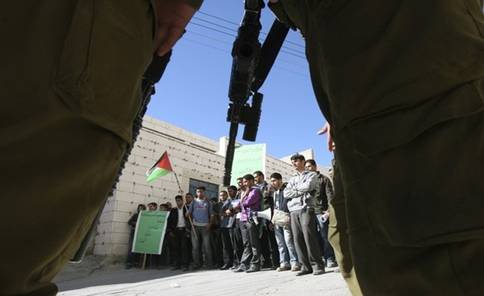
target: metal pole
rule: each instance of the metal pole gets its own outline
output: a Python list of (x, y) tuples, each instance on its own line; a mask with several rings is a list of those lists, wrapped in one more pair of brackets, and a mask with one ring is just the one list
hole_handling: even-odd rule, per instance
[[(197, 239), (198, 242), (198, 237), (195, 230), (193, 223), (193, 221), (191, 215), (188, 215), (188, 217), (191, 227), (191, 229), (193, 233)], [(181, 186), (177, 175), (176, 172), (173, 171), (177, 184), (179, 188), (179, 193), (182, 194), (183, 194), (183, 189), (182, 191)], [(188, 209), (185, 203), (184, 202), (184, 206), (188, 214)]]

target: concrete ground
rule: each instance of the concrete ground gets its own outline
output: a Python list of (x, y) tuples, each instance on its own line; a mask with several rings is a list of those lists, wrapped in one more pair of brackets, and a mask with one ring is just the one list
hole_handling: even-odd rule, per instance
[(88, 258), (81, 264), (69, 264), (54, 280), (59, 288), (59, 295), (70, 296), (77, 296), (114, 295), (118, 296), (131, 295), (155, 296), (163, 295), (178, 296), (229, 295), (233, 296), (240, 295), (246, 296), (261, 295), (290, 296), (351, 296), (340, 273), (332, 269), (327, 270), (326, 274), (314, 276), (312, 274), (298, 277), (294, 272), (287, 271), (283, 272), (277, 272), (273, 270), (265, 270), (250, 274), (216, 270), (205, 270), (193, 272), (187, 272), (173, 271), (169, 269), (151, 269), (147, 270), (133, 269), (126, 270), (122, 264), (110, 264), (104, 263), (102, 258)]

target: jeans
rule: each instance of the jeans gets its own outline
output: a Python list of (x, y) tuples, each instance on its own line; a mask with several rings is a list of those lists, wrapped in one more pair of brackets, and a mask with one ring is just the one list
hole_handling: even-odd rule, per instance
[(209, 229), (205, 226), (194, 226), (194, 229), (192, 229), (191, 237), (192, 245), (192, 253), (194, 264), (195, 266), (200, 267), (202, 264), (201, 259), (200, 244), (202, 244), (205, 257), (205, 264), (209, 266), (213, 266), (212, 253), (210, 239), (210, 233)]
[(275, 225), (275, 234), (278, 247), (279, 254), (280, 260), (280, 264), (295, 266), (299, 265), (297, 254), (294, 243), (292, 232), (290, 226), (284, 227), (279, 226)]
[(320, 234), (323, 252), (323, 256), (325, 260), (330, 259), (335, 260), (335, 256), (334, 251), (328, 240), (328, 227), (329, 221), (327, 220), (323, 222), (323, 214), (317, 214), (316, 216), (316, 220), (318, 227), (318, 233)]

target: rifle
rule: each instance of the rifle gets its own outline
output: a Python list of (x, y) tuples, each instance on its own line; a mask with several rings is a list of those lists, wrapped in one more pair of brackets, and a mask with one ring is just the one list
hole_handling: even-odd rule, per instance
[[(260, 119), (263, 94), (258, 91), (267, 77), (288, 32), (289, 28), (285, 25), (276, 19), (273, 24), (262, 47), (259, 41), (259, 36), (262, 27), (260, 21), (261, 11), (265, 3), (261, 0), (245, 0), (244, 6), (245, 10), (242, 22), (238, 30), (237, 36), (234, 42), (231, 54), (233, 58), (228, 96), (230, 101), (227, 116), (227, 121), (230, 122), (229, 137), (225, 160), (225, 173), (223, 181), (224, 186), (229, 186), (231, 179), (231, 173), (235, 148), (235, 143), (238, 131), (238, 124), (245, 124), (243, 139), (249, 141), (255, 141), (256, 139)], [(252, 96), (251, 104), (247, 103)]]
[[(152, 95), (155, 94), (155, 85), (161, 78), (166, 68), (171, 56), (171, 49), (168, 53), (161, 57), (155, 54), (150, 64), (144, 74), (142, 80), (142, 100), (133, 125), (132, 141), (130, 145), (128, 142), (122, 161), (120, 168), (111, 190), (107, 195), (103, 204), (105, 204), (109, 196), (112, 196), (130, 154), (142, 127), (142, 122)], [(99, 210), (87, 233), (83, 239), (77, 251), (70, 260), (71, 263), (80, 263), (82, 260), (88, 247), (90, 241), (94, 235), (95, 230), (104, 208), (104, 206), (99, 209)]]

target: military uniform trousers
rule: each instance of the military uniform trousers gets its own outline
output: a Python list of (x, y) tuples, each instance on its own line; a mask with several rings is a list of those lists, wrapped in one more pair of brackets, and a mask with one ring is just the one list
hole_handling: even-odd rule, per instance
[(103, 205), (118, 172), (123, 154), (132, 137), (132, 125), (141, 103), (140, 82), (142, 75), (151, 59), (153, 47), (153, 10), (149, 1), (70, 1), (26, 1), (5, 3), (0, 13), (0, 31), (3, 41), (0, 51), (0, 93), (2, 104), (0, 111), (0, 166), (3, 172), (0, 182), (2, 203), (9, 205), (2, 215), (0, 226), (2, 241), (0, 248), (0, 295), (56, 295), (57, 289), (51, 280), (75, 253), (98, 211)]
[[(484, 211), (484, 167), (484, 112), (478, 111), (460, 117), (447, 120), (434, 126), (410, 141), (397, 147), (373, 154), (355, 153), (355, 145), (335, 134), (337, 148), (336, 159), (340, 165), (344, 191), (344, 209), (335, 208), (337, 218), (339, 210), (345, 211), (350, 251), (358, 281), (363, 295), (484, 295), (484, 286), (481, 269), (484, 264), (484, 230), (479, 219)], [(484, 101), (484, 85), (483, 80), (467, 83), (441, 96)]]
[(484, 265), (484, 181), (484, 87), (484, 19), (481, 0), (389, 0), (385, 1), (317, 0), (280, 0), (270, 5), (281, 20), (300, 29), (304, 37), (313, 86), (321, 110), (331, 125), (336, 148), (336, 161), (340, 171), (343, 200), (333, 202), (337, 223), (344, 225), (340, 238), (345, 238), (351, 257), (353, 268), (363, 295), (484, 295), (484, 285), (481, 270)]

